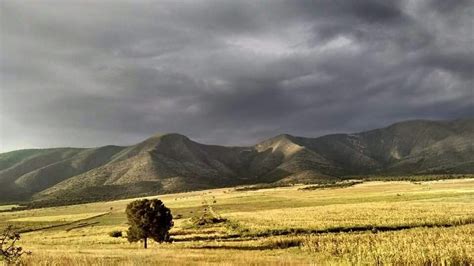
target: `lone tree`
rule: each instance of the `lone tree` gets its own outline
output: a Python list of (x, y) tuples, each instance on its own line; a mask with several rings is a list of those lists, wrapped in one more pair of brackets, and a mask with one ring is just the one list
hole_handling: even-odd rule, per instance
[(147, 239), (150, 238), (159, 243), (166, 242), (171, 242), (171, 239), (169, 235), (169, 231), (173, 226), (172, 215), (170, 210), (165, 206), (161, 200), (155, 199), (150, 200), (146, 199), (134, 201), (127, 205), (126, 213), (130, 226), (127, 232), (127, 238), (129, 242), (135, 242), (143, 240), (145, 250), (147, 247)]
[(20, 247), (16, 246), (16, 242), (20, 239), (20, 234), (14, 230), (10, 224), (5, 230), (5, 231), (0, 234), (0, 261), (3, 260), (7, 263), (11, 263), (14, 264), (18, 262), (23, 254), (31, 254), (31, 252), (25, 251)]

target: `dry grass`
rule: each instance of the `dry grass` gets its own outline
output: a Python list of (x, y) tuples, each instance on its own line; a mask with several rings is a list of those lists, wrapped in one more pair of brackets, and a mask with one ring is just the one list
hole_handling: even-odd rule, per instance
[(351, 264), (404, 265), (470, 265), (474, 264), (474, 225), (467, 225), (450, 228), (423, 228), (397, 232), (350, 234), (338, 234), (318, 235), (306, 237), (302, 242), (303, 249), (313, 253), (319, 254), (329, 258), (336, 258), (341, 261)]
[[(0, 227), (17, 220), (15, 226), (32, 228), (56, 224), (66, 218), (71, 224), (24, 234), (20, 244), (34, 253), (24, 259), (27, 265), (132, 265), (231, 264), (245, 265), (260, 264), (363, 264), (427, 265), (473, 263), (473, 242), (474, 224), (460, 225), (474, 221), (474, 179), (415, 183), (408, 182), (371, 182), (350, 187), (308, 191), (302, 191), (297, 187), (276, 188), (253, 191), (234, 191), (230, 189), (223, 189), (159, 196), (175, 215), (179, 214), (182, 218), (176, 220), (172, 232), (177, 242), (170, 244), (151, 244), (149, 250), (143, 250), (140, 243), (130, 244), (123, 238), (111, 238), (108, 233), (115, 230), (125, 231), (127, 227), (124, 211), (126, 204), (133, 199), (13, 212), (0, 213)], [(310, 234), (316, 230), (364, 226), (371, 227), (395, 227), (404, 225), (417, 228), (406, 230), (387, 232), (330, 233)], [(228, 221), (204, 227), (192, 226), (192, 218), (201, 216), (203, 205), (211, 203), (213, 210)], [(82, 222), (74, 222), (90, 215), (105, 212), (109, 214)], [(436, 227), (429, 228), (419, 227), (425, 225), (446, 225), (450, 228)], [(274, 236), (273, 232), (289, 232), (284, 236)]]
[(0, 211), (10, 210), (14, 208), (19, 207), (19, 205), (2, 205), (4, 206), (0, 206)]
[(90, 218), (96, 216), (101, 215), (106, 213), (82, 213), (80, 214), (74, 214), (60, 215), (40, 216), (26, 217), (11, 219), (7, 221), (11, 222), (68, 222), (81, 220)]
[(405, 227), (455, 225), (460, 225), (470, 223), (474, 223), (474, 215), (471, 210), (474, 210), (474, 202), (468, 203), (396, 202), (378, 202), (374, 203), (344, 204), (311, 207), (287, 208), (250, 212), (242, 212), (230, 213), (226, 215), (229, 219), (237, 221), (246, 228), (256, 231), (274, 230), (297, 229), (321, 230), (337, 228), (380, 227), (386, 227), (390, 228)]

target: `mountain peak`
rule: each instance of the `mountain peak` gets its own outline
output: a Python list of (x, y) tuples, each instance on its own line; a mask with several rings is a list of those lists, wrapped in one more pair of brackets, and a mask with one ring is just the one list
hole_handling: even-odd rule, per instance
[(188, 137), (184, 135), (178, 133), (172, 132), (170, 133), (157, 133), (148, 138), (148, 139), (157, 138), (184, 138), (188, 139)]
[(296, 137), (293, 136), (288, 134), (281, 134), (276, 136), (262, 142), (256, 145), (255, 147), (257, 151), (265, 151), (271, 148), (272, 152), (280, 152), (286, 156), (289, 156), (297, 152), (302, 149), (304, 148), (295, 142)]
[(306, 138), (283, 134), (267, 139), (252, 147), (229, 147), (200, 144), (179, 133), (157, 134), (135, 145), (127, 147), (107, 146), (94, 149), (59, 149), (18, 151), (12, 153), (0, 154), (0, 201), (19, 199), (28, 200), (33, 196), (39, 199), (49, 199), (60, 198), (65, 195), (78, 198), (114, 197), (118, 195), (125, 195), (133, 196), (142, 193), (161, 193), (236, 185), (251, 182), (275, 182), (283, 180), (295, 180), (303, 176), (308, 181), (347, 175), (456, 173), (461, 174), (474, 172), (474, 120), (470, 119), (448, 121), (413, 120), (394, 124), (388, 127), (354, 134), (337, 134), (314, 138)]
[(265, 141), (274, 141), (272, 142), (281, 141), (288, 141), (293, 142), (296, 137), (289, 134), (283, 133), (285, 134), (280, 134), (270, 138)]
[(152, 136), (142, 142), (137, 144), (138, 145), (151, 146), (155, 146), (162, 142), (167, 142), (167, 143), (171, 142), (188, 141), (192, 141), (186, 136), (182, 135), (178, 133), (160, 133)]

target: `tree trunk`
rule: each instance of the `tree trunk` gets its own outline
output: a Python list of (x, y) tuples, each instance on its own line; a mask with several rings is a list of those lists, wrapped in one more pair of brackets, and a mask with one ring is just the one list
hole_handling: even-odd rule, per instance
[(145, 236), (144, 241), (144, 249), (147, 249), (147, 239)]

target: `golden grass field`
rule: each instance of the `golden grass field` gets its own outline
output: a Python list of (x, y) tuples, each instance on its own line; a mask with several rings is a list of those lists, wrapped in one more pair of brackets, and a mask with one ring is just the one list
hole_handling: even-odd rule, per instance
[[(366, 265), (381, 264), (404, 265), (474, 265), (474, 179), (421, 182), (368, 182), (349, 187), (312, 190), (299, 190), (300, 186), (249, 191), (239, 191), (229, 188), (158, 196), (171, 210), (176, 219), (172, 234), (175, 241), (170, 244), (152, 244), (145, 251), (140, 243), (129, 244), (126, 239), (109, 237), (109, 232), (116, 230), (126, 231), (127, 227), (124, 211), (127, 204), (134, 199), (59, 207), (0, 213), (0, 228), (12, 224), (21, 230), (37, 230), (22, 234), (20, 245), (33, 253), (23, 258), (26, 265), (150, 265), (213, 264), (242, 265), (263, 264)], [(205, 209), (210, 207), (215, 215), (228, 220), (222, 223), (198, 226), (192, 223), (193, 217), (200, 217)]]

